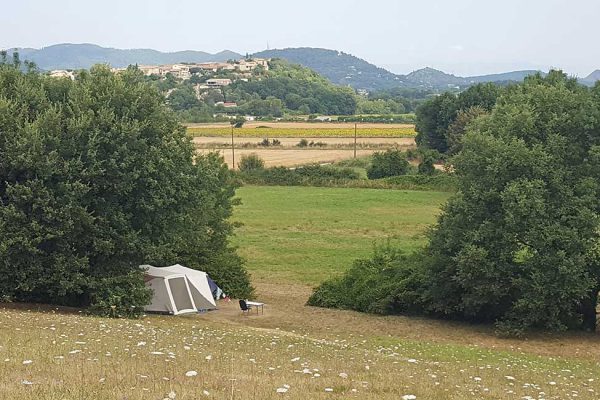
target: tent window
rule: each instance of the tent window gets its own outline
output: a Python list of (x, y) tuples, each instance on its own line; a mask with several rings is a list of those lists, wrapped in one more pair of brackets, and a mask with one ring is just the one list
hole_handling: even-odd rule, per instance
[(173, 278), (168, 280), (168, 282), (175, 305), (178, 310), (188, 310), (194, 308), (186, 286), (185, 278), (182, 277), (178, 278)]

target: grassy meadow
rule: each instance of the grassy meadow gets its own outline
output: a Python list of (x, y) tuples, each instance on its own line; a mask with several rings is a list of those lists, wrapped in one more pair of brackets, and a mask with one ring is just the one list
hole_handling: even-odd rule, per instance
[(389, 240), (410, 252), (424, 244), (424, 232), (450, 194), (386, 190), (295, 187), (242, 187), (237, 193), (242, 202), (233, 218), (242, 224), (234, 240), (252, 273), (258, 300), (266, 302), (265, 315), (242, 316), (236, 303), (220, 301), (219, 311), (176, 317), (151, 315), (139, 320), (114, 320), (86, 316), (78, 310), (15, 304), (0, 305), (0, 399), (50, 400), (77, 399), (237, 399), (403, 399), (597, 399), (600, 395), (600, 341), (597, 335), (578, 333), (559, 335), (533, 335), (526, 340), (498, 339), (490, 327), (404, 316), (376, 316), (341, 310), (322, 309), (304, 306), (313, 286), (327, 278), (341, 273), (355, 258), (369, 255), (374, 243)]
[(242, 202), (237, 208), (234, 219), (243, 224), (238, 230), (234, 242), (248, 262), (249, 269), (257, 280), (315, 285), (349, 267), (353, 260), (371, 254), (374, 245), (389, 241), (410, 252), (424, 243), (426, 227), (434, 223), (440, 206), (449, 197), (449, 193), (343, 188), (288, 187), (255, 187), (251, 186), (238, 189), (238, 195)]

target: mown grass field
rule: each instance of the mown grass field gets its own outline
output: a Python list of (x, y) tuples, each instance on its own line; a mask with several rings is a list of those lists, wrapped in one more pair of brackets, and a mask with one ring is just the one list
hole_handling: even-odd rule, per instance
[(248, 261), (259, 300), (266, 302), (265, 315), (241, 316), (236, 302), (220, 302), (218, 311), (177, 317), (151, 315), (139, 320), (114, 320), (86, 316), (78, 311), (28, 305), (0, 304), (0, 399), (48, 400), (79, 399), (123, 400), (164, 399), (299, 399), (434, 400), (443, 399), (597, 399), (600, 395), (600, 341), (597, 334), (532, 335), (526, 340), (496, 338), (491, 327), (402, 316), (374, 316), (348, 311), (313, 308), (304, 305), (313, 285), (344, 270), (354, 258), (368, 255), (373, 242), (390, 239), (410, 252), (424, 243), (423, 233), (449, 195), (444, 193), (357, 189), (245, 187), (237, 192), (244, 204), (236, 209), (235, 220), (245, 223), (234, 240)]
[(235, 220), (243, 224), (236, 235), (235, 244), (239, 246), (241, 254), (248, 260), (248, 267), (258, 280), (267, 279), (273, 281), (316, 285), (325, 279), (341, 272), (351, 264), (355, 258), (369, 256), (375, 244), (388, 241), (408, 251), (412, 251), (423, 244), (425, 228), (434, 223), (441, 204), (449, 197), (449, 193), (364, 189), (289, 187), (243, 187), (237, 192), (243, 203), (236, 209)]

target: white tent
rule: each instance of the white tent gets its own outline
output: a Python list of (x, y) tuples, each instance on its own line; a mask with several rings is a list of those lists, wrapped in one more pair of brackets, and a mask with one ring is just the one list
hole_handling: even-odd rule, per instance
[(187, 268), (178, 264), (161, 268), (148, 265), (139, 266), (146, 271), (145, 285), (153, 290), (152, 303), (145, 307), (145, 311), (170, 313), (174, 315), (202, 310), (216, 309), (216, 304), (213, 298), (208, 282), (207, 274), (203, 272)]

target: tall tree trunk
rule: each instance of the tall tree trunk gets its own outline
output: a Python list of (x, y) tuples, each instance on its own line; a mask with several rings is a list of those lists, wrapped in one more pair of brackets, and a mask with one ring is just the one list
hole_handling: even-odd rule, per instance
[(582, 305), (582, 313), (583, 319), (582, 328), (587, 331), (591, 331), (592, 332), (596, 330), (596, 317), (599, 288), (595, 288), (590, 291), (587, 298), (583, 300)]

